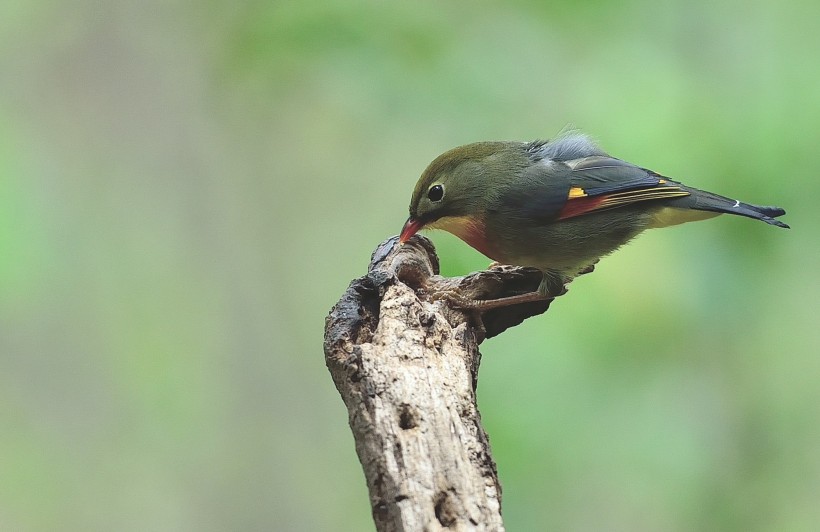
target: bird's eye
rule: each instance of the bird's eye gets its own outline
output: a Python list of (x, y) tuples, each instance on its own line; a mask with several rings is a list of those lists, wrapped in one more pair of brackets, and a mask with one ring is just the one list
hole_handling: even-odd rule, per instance
[(444, 189), (442, 185), (437, 184), (430, 187), (428, 191), (428, 197), (431, 201), (436, 202), (440, 201), (443, 197), (444, 193)]

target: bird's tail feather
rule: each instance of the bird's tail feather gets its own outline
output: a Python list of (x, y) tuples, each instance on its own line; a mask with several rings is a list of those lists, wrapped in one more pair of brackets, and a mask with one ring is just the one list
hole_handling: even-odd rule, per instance
[(732, 214), (743, 216), (759, 220), (778, 227), (789, 228), (788, 225), (776, 219), (776, 218), (785, 214), (785, 210), (779, 207), (771, 206), (761, 206), (745, 203), (724, 197), (708, 192), (688, 187), (683, 187), (692, 194), (686, 198), (681, 198), (691, 201), (689, 208), (698, 210)]

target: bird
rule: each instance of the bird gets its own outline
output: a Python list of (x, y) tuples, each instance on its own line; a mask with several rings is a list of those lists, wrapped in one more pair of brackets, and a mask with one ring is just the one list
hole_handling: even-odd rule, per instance
[(536, 268), (544, 274), (536, 291), (492, 300), (466, 299), (456, 294), (447, 295), (457, 306), (484, 310), (528, 302), (554, 298), (574, 277), (592, 270), (599, 259), (613, 252), (647, 229), (665, 227), (730, 214), (752, 218), (780, 228), (790, 228), (777, 218), (786, 213), (781, 207), (754, 205), (688, 186), (651, 170), (611, 156), (605, 152), (587, 134), (570, 130), (551, 140), (478, 142), (454, 148), (435, 158), (421, 175), (414, 189), (409, 207), (409, 216), (399, 235), (399, 243), (404, 244), (421, 229), (441, 229), (449, 232), (497, 263)]

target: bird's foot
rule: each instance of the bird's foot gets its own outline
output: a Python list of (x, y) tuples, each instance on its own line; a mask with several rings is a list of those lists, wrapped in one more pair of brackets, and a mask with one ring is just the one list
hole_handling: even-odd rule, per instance
[(494, 299), (473, 299), (466, 297), (456, 290), (444, 290), (432, 294), (432, 300), (447, 300), (453, 307), (468, 310), (472, 310), (485, 311), (508, 306), (537, 301), (551, 300), (555, 296), (541, 294), (537, 291)]
[(469, 309), (475, 308), (472, 305), (476, 300), (469, 298), (462, 294), (460, 290), (453, 288), (449, 289), (434, 291), (430, 296), (431, 301), (446, 301), (456, 308)]

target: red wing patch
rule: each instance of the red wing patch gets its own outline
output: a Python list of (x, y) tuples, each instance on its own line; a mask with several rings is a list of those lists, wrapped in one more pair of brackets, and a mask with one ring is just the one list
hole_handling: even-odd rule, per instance
[(675, 198), (689, 195), (689, 193), (678, 187), (672, 186), (660, 186), (656, 187), (640, 189), (596, 196), (588, 196), (577, 193), (573, 194), (573, 189), (571, 189), (568, 201), (558, 215), (559, 220), (573, 217), (596, 211), (617, 207), (644, 201)]
[(565, 205), (559, 214), (558, 218), (559, 220), (573, 217), (597, 210), (598, 210), (600, 205), (604, 200), (606, 196), (600, 196), (598, 197), (582, 197), (570, 199)]

